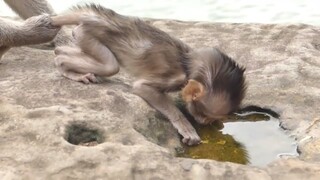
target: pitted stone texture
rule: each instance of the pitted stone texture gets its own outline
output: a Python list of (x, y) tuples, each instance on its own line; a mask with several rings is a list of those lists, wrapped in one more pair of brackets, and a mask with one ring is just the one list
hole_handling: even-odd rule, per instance
[[(301, 157), (292, 159), (279, 159), (265, 168), (259, 168), (229, 163), (225, 163), (208, 160), (198, 160), (175, 158), (172, 150), (179, 142), (179, 136), (173, 127), (164, 120), (140, 98), (130, 93), (132, 78), (123, 72), (99, 84), (86, 85), (68, 80), (60, 76), (53, 64), (53, 50), (43, 50), (25, 47), (11, 49), (0, 63), (0, 179), (194, 179), (320, 179), (320, 159), (319, 148), (320, 124), (319, 120), (320, 105), (320, 59), (320, 28), (306, 25), (226, 24), (222, 23), (188, 22), (165, 20), (151, 20), (150, 23), (185, 41), (193, 47), (211, 46), (220, 48), (247, 68), (248, 92), (244, 104), (252, 104), (271, 108), (280, 113), (281, 126), (298, 139)], [(66, 127), (75, 122), (85, 123), (103, 130), (104, 142), (92, 147), (72, 145), (64, 139)]]

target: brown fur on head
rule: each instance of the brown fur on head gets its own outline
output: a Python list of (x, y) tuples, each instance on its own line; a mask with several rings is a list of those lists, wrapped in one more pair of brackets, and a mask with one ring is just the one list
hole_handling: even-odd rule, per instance
[(192, 55), (191, 58), (198, 59), (195, 64), (189, 64), (193, 70), (189, 77), (190, 78), (187, 84), (182, 91), (182, 97), (187, 104), (187, 108), (197, 121), (202, 124), (207, 124), (224, 116), (236, 110), (239, 106), (245, 95), (246, 87), (244, 74), (245, 68), (239, 66), (235, 61), (217, 49), (213, 48), (205, 48), (207, 49), (202, 49)]

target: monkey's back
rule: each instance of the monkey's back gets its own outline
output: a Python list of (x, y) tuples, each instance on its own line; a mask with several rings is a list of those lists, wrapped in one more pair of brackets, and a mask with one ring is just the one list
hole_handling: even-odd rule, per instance
[(98, 39), (112, 51), (120, 64), (136, 76), (146, 78), (146, 77), (163, 79), (166, 78), (174, 78), (174, 76), (178, 76), (185, 75), (183, 65), (188, 59), (188, 54), (190, 49), (186, 44), (151, 25), (138, 18), (131, 17), (120, 15), (109, 9), (91, 4), (93, 5), (80, 6), (76, 7), (77, 11), (81, 10), (91, 14), (94, 13), (98, 18), (98, 23), (92, 23), (84, 24), (87, 29), (86, 33), (89, 33)]

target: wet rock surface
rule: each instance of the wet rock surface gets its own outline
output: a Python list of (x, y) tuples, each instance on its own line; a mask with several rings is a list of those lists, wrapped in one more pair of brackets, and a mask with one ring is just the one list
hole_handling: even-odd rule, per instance
[[(299, 157), (282, 157), (263, 168), (206, 160), (175, 158), (174, 147), (179, 146), (179, 136), (170, 123), (162, 118), (141, 99), (130, 92), (132, 79), (124, 71), (100, 84), (86, 85), (68, 80), (62, 77), (53, 66), (53, 51), (28, 47), (14, 48), (9, 51), (0, 63), (0, 179), (35, 179), (116, 179), (311, 179), (320, 179), (320, 82), (320, 53), (318, 45), (320, 41), (320, 28), (306, 25), (223, 24), (219, 23), (189, 22), (155, 20), (150, 23), (179, 38), (194, 47), (213, 46), (221, 49), (247, 68), (246, 75), (248, 83), (248, 92), (244, 104), (270, 108), (280, 114), (280, 125), (298, 140)], [(80, 131), (85, 138), (73, 138), (72, 144), (68, 139), (68, 132), (76, 133)], [(69, 127), (78, 127), (71, 132)]]

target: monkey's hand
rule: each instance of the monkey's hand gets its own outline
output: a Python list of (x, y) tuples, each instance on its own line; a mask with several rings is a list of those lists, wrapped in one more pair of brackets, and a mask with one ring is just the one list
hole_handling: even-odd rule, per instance
[[(160, 112), (167, 117), (172, 124), (178, 131), (179, 134), (182, 135), (182, 142), (188, 145), (195, 145), (200, 144), (201, 140), (196, 131), (193, 127), (191, 123), (187, 120), (183, 113), (179, 110), (168, 96), (162, 92), (151, 86), (151, 81), (143, 79), (141, 79), (134, 82), (133, 87), (133, 92), (137, 95), (144, 99), (147, 102), (154, 108)], [(156, 85), (164, 85), (160, 83)]]
[(201, 143), (201, 140), (197, 133), (190, 123), (183, 124), (186, 122), (184, 120), (180, 127), (179, 125), (177, 128), (179, 133), (179, 134), (183, 136), (182, 142), (185, 144), (190, 145), (197, 145)]
[(31, 39), (32, 37), (32, 44), (35, 44), (47, 42), (53, 40), (55, 36), (56, 36), (60, 29), (60, 27), (54, 26), (52, 25), (50, 16), (48, 14), (44, 14), (42, 15), (34, 16), (29, 18), (23, 23), (22, 28), (24, 32), (25, 35), (30, 36)]

